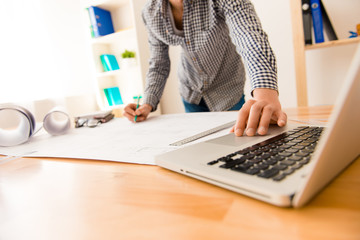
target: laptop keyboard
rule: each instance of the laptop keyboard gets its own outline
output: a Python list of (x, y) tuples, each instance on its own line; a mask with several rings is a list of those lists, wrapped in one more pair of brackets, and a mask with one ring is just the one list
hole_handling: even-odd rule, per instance
[(252, 175), (256, 175), (263, 178), (272, 179), (276, 181), (281, 181), (287, 176), (293, 173), (309, 162), (324, 127), (316, 127), (300, 126), (295, 129), (285, 132), (264, 141), (219, 158), (208, 163), (210, 165)]

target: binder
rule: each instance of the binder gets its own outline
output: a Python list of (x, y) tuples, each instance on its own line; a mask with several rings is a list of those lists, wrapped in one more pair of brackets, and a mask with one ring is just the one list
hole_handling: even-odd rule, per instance
[(123, 104), (123, 102), (121, 96), (120, 91), (118, 87), (112, 87), (108, 88), (105, 88), (104, 91), (106, 98), (108, 102), (109, 106), (119, 105)]
[(94, 34), (94, 37), (99, 37), (114, 33), (114, 29), (110, 12), (104, 9), (97, 7), (93, 6), (91, 6), (88, 8), (90, 20), (92, 25), (92, 29)]
[(104, 70), (105, 72), (110, 71), (118, 70), (119, 68), (119, 66), (115, 56), (110, 54), (103, 54), (99, 56)]
[(311, 9), (313, 25), (315, 41), (316, 43), (320, 43), (324, 42), (323, 20), (322, 16), (320, 0), (310, 0), (311, 5)]
[(310, 0), (302, 0), (302, 15), (303, 19), (304, 37), (305, 45), (310, 44), (312, 44), (312, 18), (311, 11)]
[(334, 40), (338, 40), (337, 34), (336, 33), (334, 29), (332, 24), (331, 23), (330, 19), (327, 13), (324, 5), (322, 1), (320, 0), (320, 4), (322, 16), (324, 30), (327, 36), (330, 41)]
[(89, 8), (85, 8), (87, 12), (89, 18), (88, 19), (87, 17), (89, 26), (90, 34), (91, 38), (95, 38), (93, 27), (91, 23), (90, 18)]

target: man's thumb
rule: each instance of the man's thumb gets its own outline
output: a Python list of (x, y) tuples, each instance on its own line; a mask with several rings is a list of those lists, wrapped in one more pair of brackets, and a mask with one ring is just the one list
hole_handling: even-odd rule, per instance
[(141, 115), (142, 114), (142, 110), (141, 107), (137, 109), (136, 108), (135, 114), (137, 115)]

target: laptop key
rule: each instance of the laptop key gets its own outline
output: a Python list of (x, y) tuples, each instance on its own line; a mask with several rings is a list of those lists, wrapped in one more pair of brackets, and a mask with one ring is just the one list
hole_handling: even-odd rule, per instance
[(285, 152), (281, 152), (277, 154), (280, 156), (287, 157), (288, 157), (292, 155), (292, 153)]
[(239, 172), (246, 173), (246, 172), (249, 168), (241, 166), (239, 166), (231, 168), (231, 170), (238, 171)]
[(311, 154), (312, 153), (314, 152), (314, 149), (313, 149), (305, 148), (307, 149), (303, 149), (302, 152)]
[(281, 174), (278, 175), (272, 178), (274, 181), (279, 181), (283, 180), (286, 176), (287, 175)]
[(288, 166), (284, 164), (276, 164), (278, 165), (274, 165), (273, 168), (280, 170), (284, 170), (288, 168)]
[(301, 150), (305, 148), (305, 146), (302, 146), (296, 145), (291, 148)]
[(295, 156), (304, 157), (308, 156), (310, 153), (306, 152), (299, 152), (295, 154)]
[(247, 174), (253, 175), (257, 174), (262, 170), (258, 169), (260, 168), (255, 167), (251, 168), (247, 170), (246, 171)]
[(276, 155), (270, 158), (272, 159), (279, 162), (280, 161), (284, 160), (286, 158), (284, 156)]
[(262, 159), (256, 158), (252, 159), (251, 159), (248, 161), (255, 164), (258, 163), (262, 161)]
[(288, 169), (287, 169), (282, 172), (284, 176), (285, 175), (289, 175), (291, 174), (296, 170), (291, 168), (290, 168)]
[(251, 153), (247, 153), (247, 154), (242, 156), (246, 159), (251, 159), (255, 157), (255, 155)]
[(263, 159), (267, 159), (271, 157), (273, 155), (269, 153), (265, 153), (261, 155), (262, 160)]
[(261, 162), (263, 163), (256, 164), (258, 165), (256, 166), (262, 170), (266, 170), (265, 169), (269, 168), (269, 165), (265, 163)]
[(239, 159), (236, 159), (232, 161), (231, 161), (219, 166), (219, 167), (228, 169), (229, 168), (235, 167), (237, 165), (245, 162), (246, 161), (242, 158), (237, 158)]
[(306, 159), (301, 159), (303, 160), (299, 161), (300, 164), (304, 165), (308, 163), (309, 161), (309, 159), (305, 158)]
[(249, 168), (253, 166), (254, 164), (248, 161), (239, 165), (240, 167)]
[(219, 162), (219, 160), (215, 160), (208, 162), (207, 165), (213, 165)]
[(290, 166), (295, 164), (295, 161), (290, 160), (286, 159), (287, 160), (282, 161), (282, 165), (283, 164)]
[(271, 159), (264, 160), (264, 163), (271, 165), (273, 165), (277, 163), (277, 162), (279, 162), (274, 159), (270, 158)]
[(275, 176), (279, 173), (279, 170), (275, 169), (276, 168), (272, 168), (267, 170), (266, 170), (257, 175), (258, 176), (264, 178), (271, 178)]
[(291, 168), (295, 170), (296, 170), (302, 167), (304, 165), (300, 164), (296, 164), (291, 167)]
[(296, 153), (300, 150), (296, 149), (290, 148), (292, 149), (286, 149), (285, 152), (288, 153)]
[(288, 158), (288, 160), (295, 161), (299, 161), (303, 158), (300, 156), (292, 156)]

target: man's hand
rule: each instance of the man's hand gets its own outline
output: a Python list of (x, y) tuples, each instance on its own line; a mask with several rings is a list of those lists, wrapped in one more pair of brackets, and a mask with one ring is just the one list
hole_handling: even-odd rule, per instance
[(152, 106), (148, 104), (145, 104), (141, 105), (137, 110), (136, 108), (137, 104), (133, 103), (129, 103), (124, 109), (124, 116), (130, 120), (130, 121), (135, 122), (135, 116), (137, 116), (137, 118), (136, 122), (140, 122), (146, 120), (149, 114), (152, 110)]
[(280, 101), (279, 103), (278, 95), (277, 91), (270, 89), (259, 88), (254, 90), (253, 94), (254, 98), (247, 101), (239, 111), (237, 120), (235, 124), (231, 130), (231, 132), (235, 132), (235, 136), (242, 136), (244, 132), (248, 136), (253, 136), (256, 134), (256, 130), (260, 135), (265, 135), (267, 132), (270, 124), (276, 124), (281, 127), (286, 125), (287, 121), (287, 115), (282, 111)]

